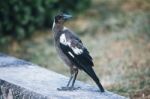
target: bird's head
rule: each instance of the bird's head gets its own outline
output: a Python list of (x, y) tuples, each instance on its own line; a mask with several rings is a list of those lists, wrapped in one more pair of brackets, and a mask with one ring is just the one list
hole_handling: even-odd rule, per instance
[(69, 19), (73, 17), (72, 16), (68, 14), (63, 13), (59, 13), (59, 14), (55, 16), (55, 20), (54, 20), (56, 24), (62, 24)]

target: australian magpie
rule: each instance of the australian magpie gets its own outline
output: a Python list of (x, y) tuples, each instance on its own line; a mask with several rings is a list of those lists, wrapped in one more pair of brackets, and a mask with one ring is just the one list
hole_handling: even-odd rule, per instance
[[(63, 13), (59, 13), (59, 14), (55, 16), (52, 29), (54, 33), (54, 40), (56, 49), (60, 57), (65, 63), (66, 65), (70, 67), (70, 70), (71, 76), (67, 84), (67, 86), (60, 88), (57, 89), (60, 90), (75, 90), (76, 88), (74, 86), (75, 81), (78, 74), (78, 70), (82, 70), (88, 74), (95, 82), (99, 88), (101, 92), (104, 92), (104, 89), (99, 80), (92, 67), (93, 66), (94, 66), (92, 59), (93, 60), (88, 51), (76, 34), (69, 29), (64, 26), (64, 23), (73, 16)], [(70, 86), (70, 82), (72, 82), (71, 84)]]

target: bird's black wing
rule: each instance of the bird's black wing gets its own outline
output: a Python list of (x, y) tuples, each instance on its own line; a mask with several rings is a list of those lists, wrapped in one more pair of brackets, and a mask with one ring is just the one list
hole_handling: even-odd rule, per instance
[(82, 69), (87, 66), (94, 66), (92, 59), (92, 58), (89, 53), (87, 49), (83, 46), (82, 42), (77, 40), (78, 39), (73, 39), (69, 40), (70, 44), (69, 45), (65, 45), (61, 43), (60, 42), (60, 47), (61, 49), (64, 53), (75, 65), (76, 66), (81, 69)]

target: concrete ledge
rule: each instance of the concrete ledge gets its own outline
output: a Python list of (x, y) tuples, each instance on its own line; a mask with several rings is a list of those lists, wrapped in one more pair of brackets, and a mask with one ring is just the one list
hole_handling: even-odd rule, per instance
[(57, 91), (57, 88), (66, 85), (67, 82), (69, 78), (57, 73), (47, 70), (29, 62), (24, 61), (19, 59), (13, 58), (15, 57), (10, 57), (6, 55), (2, 54), (0, 54), (0, 99), (126, 99), (125, 97), (121, 96), (118, 95), (111, 92), (107, 91), (104, 93), (99, 92), (99, 88), (98, 90), (97, 88), (79, 81), (76, 82), (75, 86), (77, 86), (81, 87), (81, 89), (73, 91)]

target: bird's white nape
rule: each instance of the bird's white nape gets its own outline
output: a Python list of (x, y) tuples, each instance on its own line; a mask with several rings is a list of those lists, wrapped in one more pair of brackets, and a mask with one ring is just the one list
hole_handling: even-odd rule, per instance
[(69, 30), (68, 29), (67, 27), (63, 27), (63, 31), (65, 30)]
[(55, 24), (55, 20), (54, 18), (52, 29), (53, 31)]

